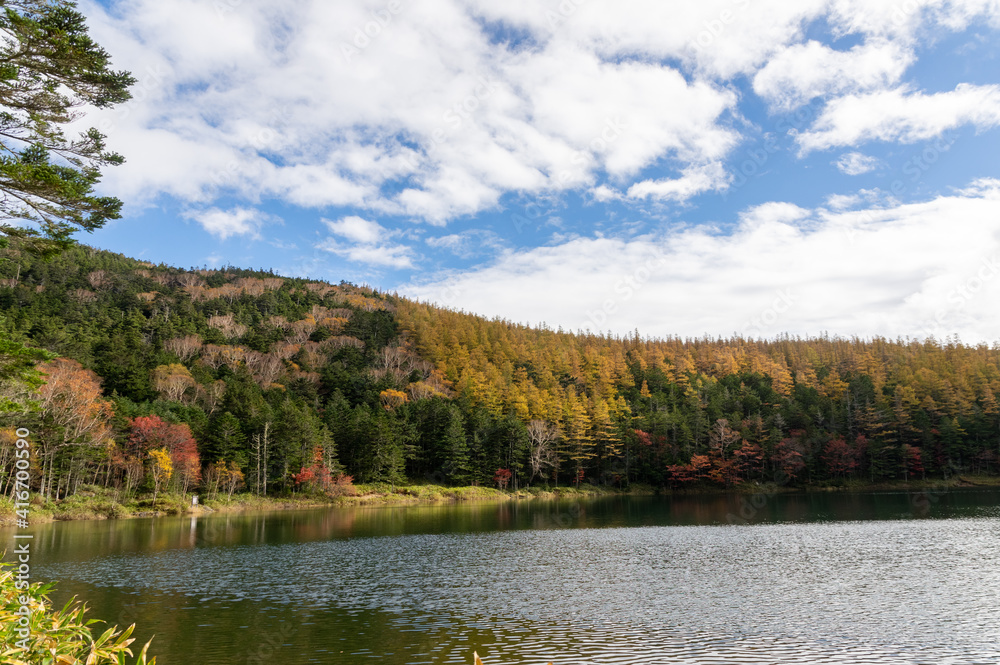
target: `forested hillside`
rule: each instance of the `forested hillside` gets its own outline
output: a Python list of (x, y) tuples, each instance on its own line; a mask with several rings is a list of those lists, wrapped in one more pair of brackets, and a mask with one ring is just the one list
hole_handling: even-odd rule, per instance
[[(547, 485), (648, 483), (663, 487), (730, 486), (740, 482), (833, 483), (852, 478), (877, 480), (997, 472), (1000, 447), (1000, 349), (954, 342), (783, 338), (773, 341), (618, 338), (536, 329), (437, 308), (345, 283), (335, 285), (234, 268), (186, 271), (78, 246), (48, 261), (7, 248), (0, 263), (0, 313), (4, 338), (59, 354), (40, 365), (47, 383), (36, 391), (6, 371), (2, 397), (18, 405), (3, 415), (4, 426), (32, 430), (34, 490), (64, 496), (83, 484), (110, 485), (128, 493), (144, 490), (231, 492), (242, 486), (267, 495), (305, 489), (335, 492), (352, 482), (426, 480), (449, 484)], [(15, 449), (13, 428), (0, 435), (0, 468), (10, 470)], [(10, 475), (0, 476), (0, 492), (9, 492)]]
[(533, 329), (400, 301), (399, 318), (404, 329), (412, 330), (417, 352), (434, 363), (459, 392), (495, 414), (513, 413), (522, 421), (556, 423), (560, 462), (578, 473), (678, 484), (702, 478), (728, 484), (743, 479), (827, 480), (861, 475), (871, 479), (950, 474), (961, 471), (995, 472), (1000, 446), (1000, 413), (995, 396), (1000, 387), (1000, 348), (878, 339), (680, 340), (618, 339)]

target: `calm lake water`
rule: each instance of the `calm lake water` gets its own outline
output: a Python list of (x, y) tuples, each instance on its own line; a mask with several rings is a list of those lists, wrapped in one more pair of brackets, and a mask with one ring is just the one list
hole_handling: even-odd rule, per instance
[[(504, 663), (698, 664), (831, 663), (1000, 663), (1000, 491), (680, 497), (618, 497), (610, 499), (451, 506), (335, 509), (149, 520), (61, 523), (35, 526), (34, 578), (58, 581), (57, 602), (75, 594), (87, 600), (95, 616), (122, 624), (137, 622), (140, 641), (156, 634), (151, 651), (161, 665), (349, 663), (421, 664), (470, 663), (475, 648), (489, 665)], [(13, 543), (10, 529), (0, 539)]]

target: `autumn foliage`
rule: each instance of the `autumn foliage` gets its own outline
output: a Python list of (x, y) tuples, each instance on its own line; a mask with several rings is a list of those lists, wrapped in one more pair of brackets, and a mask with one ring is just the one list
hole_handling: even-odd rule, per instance
[(312, 464), (308, 467), (302, 467), (299, 473), (292, 476), (296, 486), (310, 492), (320, 492), (336, 496), (352, 495), (354, 491), (352, 477), (341, 473), (333, 473), (324, 459), (324, 453), (322, 447), (316, 447), (313, 452)]
[(154, 449), (162, 449), (168, 454), (180, 491), (185, 493), (201, 481), (201, 464), (196, 442), (188, 425), (184, 423), (174, 424), (164, 421), (157, 415), (136, 418), (130, 421), (130, 430), (127, 447), (122, 456), (126, 464), (134, 463), (134, 459)]
[(215, 498), (224, 491), (229, 499), (235, 491), (243, 486), (245, 481), (244, 473), (236, 462), (228, 462), (219, 459), (215, 464), (210, 465), (205, 475), (205, 487), (211, 498)]
[[(229, 496), (241, 488), (268, 494), (349, 492), (353, 481), (399, 483), (409, 479), (506, 487), (645, 484), (678, 489), (764, 483), (826, 485), (1000, 472), (1000, 348), (945, 340), (810, 338), (652, 338), (583, 333), (481, 317), (400, 298), (364, 286), (319, 283), (230, 267), (192, 271), (150, 265), (103, 252), (79, 249), (52, 263), (0, 261), (0, 313), (12, 335), (65, 356), (40, 366), (46, 381), (23, 425), (32, 430), (32, 490), (61, 497), (92, 483), (117, 488), (127, 495), (156, 490), (150, 450), (166, 451), (173, 472), (160, 478), (161, 491)], [(0, 435), (0, 460), (11, 458), (10, 444)]]
[(43, 416), (43, 435), (40, 439), (41, 472), (39, 487), (40, 492), (47, 495), (64, 493), (63, 483), (67, 489), (73, 480), (75, 470), (78, 480), (84, 469), (70, 469), (68, 474), (60, 474), (56, 480), (57, 457), (61, 452), (78, 448), (102, 448), (110, 443), (113, 432), (111, 421), (113, 410), (111, 402), (103, 398), (99, 377), (93, 372), (85, 369), (76, 361), (65, 358), (58, 358), (39, 366), (46, 382), (39, 390), (41, 408)]
[(496, 471), (494, 475), (494, 481), (499, 490), (505, 490), (511, 479), (512, 473), (509, 469), (501, 468)]

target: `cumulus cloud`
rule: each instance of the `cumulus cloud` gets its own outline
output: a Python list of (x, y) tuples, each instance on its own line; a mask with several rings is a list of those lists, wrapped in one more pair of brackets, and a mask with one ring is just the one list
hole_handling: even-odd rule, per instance
[(382, 226), (375, 222), (367, 220), (357, 216), (350, 216), (334, 221), (325, 220), (324, 223), (331, 232), (359, 244), (374, 244), (384, 237), (386, 231)]
[(187, 212), (185, 216), (196, 221), (209, 233), (223, 240), (233, 236), (241, 235), (259, 238), (259, 230), (262, 225), (273, 218), (257, 209), (237, 207), (229, 210), (221, 210), (217, 208)]
[[(457, 2), (404, 3), (379, 25), (368, 2), (350, 1), (203, 3), (184, 0), (167, 8), (157, 0), (137, 0), (110, 6), (90, 0), (83, 5), (98, 41), (116, 55), (115, 64), (137, 74), (136, 100), (119, 108), (87, 114), (129, 159), (128, 168), (108, 171), (106, 185), (131, 203), (150, 203), (163, 194), (206, 206), (223, 196), (241, 197), (249, 206), (267, 196), (305, 207), (343, 206), (384, 214), (404, 214), (439, 224), (496, 207), (505, 193), (548, 194), (569, 191), (633, 191), (629, 197), (677, 200), (722, 184), (704, 170), (725, 158), (741, 138), (737, 95), (729, 87), (736, 76), (751, 76), (755, 91), (776, 108), (790, 108), (815, 96), (834, 99), (815, 128), (799, 137), (803, 151), (873, 139), (913, 140), (959, 123), (993, 126), (997, 90), (968, 86), (943, 95), (918, 95), (893, 87), (913, 59), (914, 37), (928, 20), (955, 31), (982, 17), (995, 21), (996, 11), (987, 0), (929, 0), (900, 18), (898, 3), (846, 0), (668, 3), (651, 0), (621, 1), (612, 12), (599, 3)], [(862, 36), (863, 43), (843, 52), (803, 37), (809, 25), (823, 19), (835, 33)], [(524, 33), (522, 46), (496, 44), (491, 30), (499, 26)], [(653, 165), (684, 174), (679, 181), (643, 173)]]
[(871, 141), (894, 141), (910, 143), (942, 136), (944, 132), (965, 125), (971, 125), (980, 130), (1000, 126), (1000, 85), (974, 85), (962, 83), (951, 91), (929, 94), (909, 91), (905, 87), (859, 95), (849, 95), (830, 102), (810, 129), (795, 137), (802, 153), (842, 146), (852, 146)]
[[(137, 72), (156, 71), (155, 79), (126, 110), (96, 111), (89, 117), (110, 127), (111, 142), (129, 157), (129, 168), (111, 171), (106, 184), (130, 200), (149, 202), (162, 194), (204, 203), (226, 195), (253, 200), (271, 196), (304, 207), (349, 206), (381, 213), (410, 215), (436, 223), (495, 207), (504, 192), (547, 193), (592, 187), (603, 177), (627, 177), (663, 159), (682, 169), (697, 161), (722, 157), (739, 138), (724, 120), (737, 104), (733, 92), (712, 82), (687, 78), (674, 67), (641, 60), (615, 60), (604, 57), (590, 37), (535, 24), (540, 48), (520, 51), (496, 47), (474, 8), (449, 0), (404, 6), (387, 25), (364, 32), (373, 18), (367, 3), (306, 1), (292, 4), (250, 0), (218, 12), (214, 5), (185, 2), (193, 14), (183, 19), (154, 0), (138, 0), (109, 9), (95, 2), (88, 5), (97, 39), (117, 56), (115, 64)], [(199, 21), (195, 31), (187, 19)]]
[(916, 0), (912, 2), (900, 2), (896, 0), (831, 0), (827, 18), (836, 36), (858, 34), (869, 35), (876, 38), (894, 39), (907, 43), (931, 37), (925, 27), (929, 24), (938, 25), (952, 31), (964, 30), (974, 22), (984, 22), (995, 27), (1000, 25), (997, 0)]
[(392, 242), (390, 238), (399, 235), (399, 231), (390, 231), (376, 222), (356, 216), (348, 216), (337, 220), (323, 220), (324, 225), (334, 235), (317, 244), (317, 248), (345, 258), (353, 262), (398, 269), (413, 268), (413, 251), (406, 245)]
[(880, 89), (896, 83), (915, 58), (912, 50), (898, 43), (886, 42), (858, 45), (847, 51), (839, 51), (813, 40), (803, 44), (795, 44), (782, 51), (757, 72), (753, 80), (753, 90), (777, 109), (788, 110), (807, 103), (814, 98)]
[(877, 188), (873, 189), (863, 189), (851, 194), (832, 194), (827, 196), (825, 202), (827, 208), (838, 211), (856, 207), (864, 204), (877, 205), (881, 200), (886, 198), (884, 193)]
[(627, 197), (637, 199), (651, 198), (661, 200), (682, 202), (696, 195), (707, 191), (724, 189), (730, 180), (721, 163), (716, 162), (702, 166), (693, 166), (685, 169), (680, 178), (642, 181), (633, 185), (628, 189)]
[(843, 173), (850, 175), (860, 175), (874, 170), (881, 165), (880, 159), (857, 152), (850, 152), (842, 155), (835, 163), (836, 167)]
[(1000, 239), (995, 222), (1000, 213), (1000, 181), (979, 181), (965, 192), (920, 203), (852, 210), (806, 209), (786, 203), (772, 203), (744, 210), (731, 236), (692, 226), (675, 232), (626, 239), (605, 237), (574, 238), (557, 245), (510, 253), (489, 266), (451, 275), (445, 280), (400, 286), (405, 295), (441, 301), (447, 291), (447, 304), (488, 315), (573, 329), (608, 330), (624, 335), (637, 328), (650, 335), (723, 335), (772, 336), (778, 333), (907, 336), (920, 337), (959, 334), (967, 341), (996, 341), (1000, 315), (994, 305), (1000, 292)]

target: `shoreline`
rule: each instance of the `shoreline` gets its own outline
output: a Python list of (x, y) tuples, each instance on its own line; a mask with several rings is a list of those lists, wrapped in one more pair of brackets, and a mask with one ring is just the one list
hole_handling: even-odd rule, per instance
[[(211, 499), (192, 506), (192, 495), (167, 494), (158, 496), (155, 508), (147, 495), (119, 502), (114, 492), (103, 489), (84, 491), (63, 499), (46, 501), (37, 496), (32, 497), (29, 524), (65, 521), (125, 519), (221, 513), (310, 509), (327, 507), (441, 505), (464, 503), (496, 503), (539, 499), (544, 500), (622, 496), (644, 496), (709, 497), (727, 494), (779, 494), (845, 492), (942, 491), (969, 489), (1000, 489), (1000, 476), (972, 476), (962, 475), (945, 480), (939, 479), (868, 483), (849, 481), (834, 485), (789, 486), (772, 483), (744, 483), (730, 488), (702, 487), (671, 489), (642, 485), (621, 489), (588, 485), (581, 487), (532, 488), (507, 491), (478, 486), (450, 487), (435, 485), (392, 485), (381, 483), (355, 486), (356, 494), (339, 496), (294, 496), (265, 497), (249, 494), (239, 494), (232, 497)], [(6, 499), (0, 499), (0, 527), (16, 525), (15, 506)]]
[[(69, 521), (145, 518), (222, 513), (308, 509), (329, 507), (439, 505), (466, 503), (498, 503), (520, 500), (652, 495), (657, 493), (653, 487), (637, 486), (628, 491), (594, 486), (580, 488), (562, 487), (545, 490), (534, 488), (530, 490), (505, 491), (477, 486), (449, 487), (434, 485), (390, 485), (385, 483), (355, 485), (356, 493), (338, 496), (301, 495), (268, 497), (244, 493), (222, 498), (200, 500), (197, 505), (192, 505), (193, 494), (159, 494), (154, 508), (150, 495), (142, 495), (121, 503), (113, 492), (103, 488), (83, 491), (63, 499), (46, 501), (36, 494), (31, 498), (28, 519), (30, 524)], [(17, 519), (12, 502), (0, 497), (0, 527), (14, 526)]]

